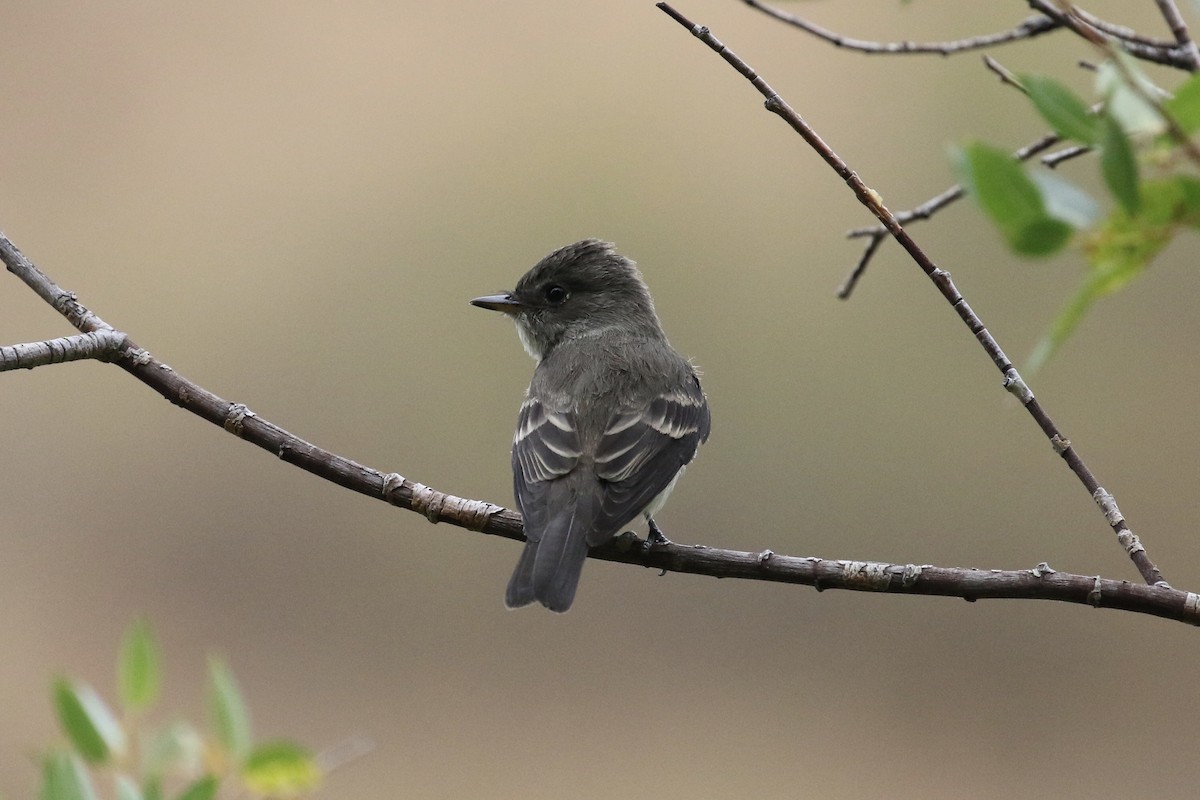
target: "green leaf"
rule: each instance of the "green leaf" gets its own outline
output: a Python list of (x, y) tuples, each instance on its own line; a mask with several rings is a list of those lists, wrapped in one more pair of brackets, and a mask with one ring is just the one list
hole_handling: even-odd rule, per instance
[(1037, 257), (1051, 255), (1065, 247), (1073, 233), (1072, 227), (1063, 221), (1047, 216), (1030, 220), (1023, 224), (1007, 231), (1006, 241), (1012, 250), (1021, 255)]
[(1096, 118), (1091, 114), (1085, 102), (1064, 85), (1049, 77), (1036, 75), (1022, 75), (1021, 79), (1035, 108), (1059, 135), (1086, 144), (1095, 144), (1098, 137), (1098, 127)]
[(218, 787), (218, 780), (216, 776), (211, 775), (207, 775), (192, 783), (177, 796), (177, 800), (211, 800), (215, 797)]
[(1037, 188), (1009, 153), (980, 142), (969, 142), (960, 149), (959, 169), (963, 172), (964, 182), (984, 210), (997, 224), (1006, 225), (1017, 219), (1042, 216), (1044, 212), (1044, 204)]
[(143, 793), (135, 781), (127, 775), (120, 774), (115, 777), (115, 794), (116, 800), (145, 800)]
[[(1050, 330), (1038, 343), (1026, 366), (1026, 372), (1031, 375), (1041, 368), (1075, 330), (1095, 302), (1100, 298), (1118, 290), (1143, 271), (1150, 255), (1143, 252), (1137, 257), (1112, 262), (1094, 271), (1055, 320)], [(1160, 245), (1152, 249), (1154, 253), (1161, 249)]]
[(1164, 103), (1164, 108), (1186, 133), (1191, 134), (1200, 128), (1200, 72), (1192, 76), (1177, 89), (1173, 97)]
[(242, 776), (248, 788), (254, 793), (272, 797), (294, 797), (312, 792), (320, 783), (322, 774), (313, 757), (307, 750), (296, 744), (284, 741), (278, 741), (257, 746), (248, 756), (242, 770)]
[(39, 796), (40, 800), (95, 800), (96, 796), (91, 780), (84, 765), (76, 754), (63, 751), (54, 751), (44, 756), (42, 764), (42, 784)]
[(1050, 216), (1039, 188), (1018, 163), (1006, 152), (979, 142), (972, 142), (962, 146), (957, 155), (958, 168), (969, 191), (1000, 230), (1010, 248), (1021, 255), (1034, 256), (1048, 255), (1062, 248), (1072, 233), (1071, 227), (1064, 221)]
[(250, 750), (251, 734), (249, 716), (241, 694), (233, 674), (224, 662), (216, 658), (210, 658), (209, 663), (210, 682), (209, 703), (209, 712), (216, 737), (230, 755), (236, 760), (240, 762)]
[(1200, 180), (1183, 175), (1146, 182), (1141, 191), (1142, 202), (1139, 214), (1131, 215), (1119, 208), (1087, 239), (1084, 250), (1091, 268), (1088, 278), (1055, 320), (1050, 330), (1042, 337), (1026, 365), (1026, 371), (1031, 374), (1044, 365), (1074, 331), (1097, 300), (1106, 295), (1117, 292), (1142, 273), (1183, 227), (1200, 227)]
[(146, 619), (139, 619), (128, 628), (124, 637), (118, 661), (118, 674), (120, 694), (124, 705), (132, 711), (143, 711), (151, 707), (157, 698), (160, 686), (159, 650), (152, 631)]
[(1041, 369), (1058, 350), (1078, 325), (1098, 295), (1097, 295), (1087, 283), (1058, 315), (1049, 331), (1038, 342), (1022, 370), (1027, 377), (1033, 375)]
[(83, 683), (73, 683), (63, 677), (54, 682), (53, 696), (60, 723), (72, 746), (88, 761), (94, 763), (106, 763), (115, 755), (123, 754), (125, 746), (124, 732), (108, 707), (92, 687)]
[(1109, 190), (1127, 214), (1133, 215), (1137, 213), (1141, 204), (1138, 180), (1138, 167), (1128, 138), (1117, 121), (1111, 115), (1105, 115), (1103, 124), (1100, 162), (1102, 175)]

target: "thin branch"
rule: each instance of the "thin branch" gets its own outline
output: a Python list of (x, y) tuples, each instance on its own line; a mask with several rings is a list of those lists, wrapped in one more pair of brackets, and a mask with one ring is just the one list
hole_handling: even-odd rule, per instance
[(949, 273), (937, 266), (916, 243), (883, 203), (880, 194), (865, 184), (862, 180), (783, 99), (774, 89), (743, 60), (710, 33), (707, 27), (695, 25), (664, 1), (656, 5), (704, 43), (754, 86), (766, 98), (765, 109), (777, 115), (802, 137), (847, 184), (857, 197), (881, 222), (932, 282), (966, 325), (1004, 377), (1003, 386), (1021, 402), (1052, 445), (1097, 503), (1121, 545), (1135, 565), (1147, 584), (1166, 585), (1162, 573), (1149, 557), (1144, 546), (1129, 528), (1111, 495), (1101, 486), (1068, 439), (1062, 434), (991, 334), (954, 284)]
[(1040, 159), (1040, 163), (1049, 168), (1054, 169), (1062, 163), (1068, 160), (1078, 157), (1087, 153), (1092, 152), (1092, 147), (1085, 145), (1074, 145), (1044, 156)]
[(1102, 44), (1110, 37), (1119, 39), (1124, 50), (1132, 56), (1138, 59), (1190, 71), (1194, 68), (1191, 57), (1181, 46), (1170, 47), (1169, 43), (1145, 44), (1142, 37), (1126, 37), (1117, 32), (1129, 30), (1106, 23), (1091, 15), (1086, 15), (1077, 9), (1069, 13), (1063, 11), (1047, 0), (1027, 0), (1028, 5), (1035, 10), (1059, 22), (1081, 37), (1095, 44)]
[(1158, 6), (1177, 43), (1182, 49), (1191, 62), (1191, 71), (1195, 72), (1200, 66), (1200, 51), (1191, 36), (1187, 25), (1174, 0), (1156, 0)]
[[(741, 0), (747, 5), (775, 19), (798, 28), (835, 46), (868, 54), (937, 54), (945, 56), (1033, 38), (1069, 25), (1062, 14), (1050, 4), (1035, 0), (1029, 0), (1029, 4), (1041, 13), (1025, 19), (1011, 29), (949, 41), (920, 43), (911, 41), (883, 42), (856, 39), (844, 36), (798, 16), (755, 0)], [(1176, 31), (1177, 43), (1145, 36), (1127, 27), (1114, 24), (1080, 9), (1075, 9), (1076, 14), (1088, 27), (1120, 40), (1131, 54), (1144, 60), (1194, 71), (1196, 62), (1193, 53), (1196, 44), (1190, 40), (1180, 41)], [(1161, 6), (1171, 0), (1156, 0)], [(1076, 28), (1076, 34), (1086, 35)], [(1182, 34), (1187, 35), (1186, 25)]]
[(989, 55), (984, 54), (983, 60), (986, 67), (988, 69), (997, 75), (1002, 83), (1010, 86), (1027, 95), (1028, 91), (1016, 75), (1002, 65), (995, 59)]
[[(870, 238), (863, 253), (850, 275), (839, 289), (838, 294), (839, 299), (848, 299), (850, 295), (878, 248), (880, 242), (891, 234), (884, 224), (853, 229), (847, 232), (847, 238)], [(895, 213), (895, 219), (902, 225), (915, 221), (926, 220), (945, 207), (965, 196), (965, 189), (961, 184), (956, 184), (911, 210)], [(1056, 134), (1049, 134), (1020, 148), (1013, 153), (1014, 159), (1023, 162), (1061, 142), (1062, 138)]]
[(855, 266), (839, 288), (835, 296), (842, 300), (847, 300), (850, 296), (868, 267), (876, 252), (886, 237), (886, 230), (879, 235), (872, 236), (868, 242)]
[(1130, 28), (1113, 23), (1096, 16), (1075, 5), (1072, 10), (1087, 24), (1108, 35), (1127, 43), (1135, 44), (1157, 49), (1165, 52), (1173, 49), (1175, 43), (1165, 40), (1143, 35)]
[[(648, 551), (630, 533), (589, 552), (593, 558), (674, 572), (805, 585), (825, 589), (956, 597), (972, 601), (985, 598), (1036, 599), (1073, 603), (1140, 613), (1200, 626), (1200, 595), (1163, 586), (1150, 586), (1055, 571), (1044, 563), (1026, 570), (986, 570), (786, 556), (767, 551), (757, 553), (677, 544), (658, 545)], [(421, 514), (433, 522), (446, 522), (457, 527), (514, 540), (524, 539), (520, 514), (499, 505), (448, 495), (394, 473), (386, 474), (310, 444), (250, 411), (244, 404), (229, 402), (187, 379), (145, 351), (79, 303), (73, 294), (63, 291), (23, 255), (7, 237), (0, 233), (0, 261), (83, 332), (109, 334), (123, 341), (123, 348), (112, 361), (174, 404), (312, 474), (360, 493)]]
[(1029, 17), (1010, 29), (995, 33), (979, 35), (951, 41), (919, 43), (910, 41), (892, 42), (880, 42), (856, 39), (843, 36), (800, 17), (754, 0), (741, 0), (747, 5), (765, 14), (802, 30), (822, 40), (841, 48), (871, 54), (939, 54), (944, 56), (1031, 38), (1062, 27), (1062, 23), (1041, 14)]
[(124, 336), (114, 331), (103, 330), (43, 341), (5, 346), (0, 346), (0, 372), (22, 368), (29, 369), (40, 366), (85, 359), (109, 360), (124, 344)]

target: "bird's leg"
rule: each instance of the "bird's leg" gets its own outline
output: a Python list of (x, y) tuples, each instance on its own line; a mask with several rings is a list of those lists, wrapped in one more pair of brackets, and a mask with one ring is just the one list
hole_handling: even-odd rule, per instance
[(672, 544), (652, 518), (647, 517), (648, 529), (648, 534), (644, 546), (647, 551), (657, 545), (668, 545)]

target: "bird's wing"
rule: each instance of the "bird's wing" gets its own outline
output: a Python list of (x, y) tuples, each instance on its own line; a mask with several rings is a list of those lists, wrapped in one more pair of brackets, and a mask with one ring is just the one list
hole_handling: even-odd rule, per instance
[(568, 482), (557, 481), (572, 472), (584, 455), (573, 411), (554, 411), (538, 397), (529, 397), (521, 407), (512, 455), (516, 501), (524, 519), (527, 537), (536, 543), (550, 524), (550, 508), (572, 515), (572, 526), (585, 530), (589, 547), (604, 543), (649, 506), (656, 497), (670, 486), (682, 467), (693, 459), (700, 444), (708, 439), (711, 415), (697, 378), (689, 376), (683, 385), (659, 394), (645, 404), (616, 411), (606, 425), (594, 453), (594, 477), (581, 475)]
[(645, 510), (658, 495), (668, 488), (681, 469), (693, 459), (700, 444), (708, 439), (711, 421), (709, 408), (697, 378), (690, 374), (683, 385), (659, 394), (648, 403), (639, 407), (623, 409), (613, 415), (603, 433), (595, 454), (596, 473), (604, 489), (595, 530), (602, 538), (588, 544), (597, 545)]
[(512, 454), (515, 496), (524, 521), (526, 544), (506, 591), (506, 605), (517, 608), (537, 600), (553, 610), (561, 612), (569, 608), (574, 597), (593, 530), (593, 511), (597, 507), (598, 483), (593, 477), (576, 468), (583, 454), (574, 412), (557, 410), (537, 396), (531, 396), (521, 406)]
[(513, 446), (512, 457), (516, 500), (525, 522), (526, 535), (534, 541), (538, 540), (547, 523), (549, 482), (568, 474), (577, 464), (583, 454), (573, 412), (554, 410), (537, 397), (530, 397), (521, 405)]

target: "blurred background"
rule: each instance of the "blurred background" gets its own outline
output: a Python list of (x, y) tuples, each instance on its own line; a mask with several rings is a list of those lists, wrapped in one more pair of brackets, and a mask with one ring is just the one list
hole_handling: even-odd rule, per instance
[[(4, 3), (5, 57), (0, 93), (0, 226), (52, 279), (179, 372), (324, 448), (458, 495), (511, 505), (508, 446), (531, 364), (506, 320), (467, 306), (468, 298), (505, 289), (546, 252), (587, 235), (609, 238), (641, 265), (673, 344), (703, 368), (715, 432), (659, 519), (674, 541), (808, 556), (1019, 569), (1047, 561), (1060, 570), (1139, 580), (1090, 498), (999, 384), (1001, 377), (921, 272), (887, 243), (851, 302), (833, 296), (861, 249), (841, 234), (871, 220), (843, 185), (720, 59), (644, 0), (588, 4), (527, 0), (504, 3)], [(996, 797), (1185, 796), (1200, 782), (1195, 749), (1197, 632), (1177, 622), (1061, 604), (884, 596), (701, 578), (591, 561), (570, 614), (504, 610), (501, 596), (520, 545), (439, 525), (320, 481), (172, 406), (116, 368), (91, 361), (0, 375), (0, 608), (0, 794), (31, 797), (37, 783), (36, 752), (58, 736), (47, 685), (62, 671), (90, 681), (111, 698), (117, 641), (133, 617), (148, 614), (167, 655), (165, 715), (202, 716), (205, 653), (222, 652), (240, 679), (260, 737), (293, 736), (317, 751), (365, 735), (375, 750), (330, 774), (323, 797)], [(1032, 385), (1178, 588), (1200, 588), (1197, 475), (1196, 238), (1185, 236), (1122, 295), (1104, 301)], [(1014, 148), (1044, 132), (1024, 100), (968, 56), (872, 57), (836, 50), (732, 1), (680, 0), (677, 6), (743, 55), (897, 211), (952, 184), (947, 146), (972, 135)], [(1077, 255), (1036, 263), (1013, 259), (974, 208), (964, 203), (912, 229), (1015, 359), (1021, 362), (1082, 278)], [(1007, 28), (1029, 13), (1025, 3), (790, 3), (788, 7), (844, 34), (877, 39), (943, 39)], [(11, 275), (0, 282), (0, 342), (13, 343), (70, 334), (69, 325)], [(1056, 35), (992, 51), (1010, 69), (1050, 71), (1085, 92), (1091, 79), (1072, 65), (1094, 55), (1073, 37)], [(1089, 11), (1168, 37), (1152, 3), (1095, 0)], [(1092, 187), (1096, 164), (1080, 159), (1065, 172)]]

